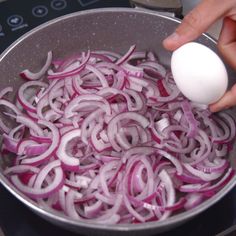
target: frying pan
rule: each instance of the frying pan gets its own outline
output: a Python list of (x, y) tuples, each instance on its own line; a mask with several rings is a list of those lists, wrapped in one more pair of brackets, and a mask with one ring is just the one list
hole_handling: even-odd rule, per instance
[[(161, 15), (151, 11), (123, 8), (110, 8), (106, 9), (92, 10), (75, 13), (58, 18), (40, 26), (27, 33), (6, 49), (0, 57), (0, 89), (10, 85), (16, 90), (23, 82), (18, 75), (24, 68), (29, 68), (33, 71), (37, 71), (43, 64), (48, 51), (52, 50), (55, 58), (59, 58), (67, 56), (77, 51), (81, 51), (89, 49), (111, 50), (116, 52), (125, 53), (131, 44), (136, 44), (139, 50), (150, 50), (155, 52), (164, 65), (169, 66), (171, 53), (166, 51), (162, 46), (162, 40), (172, 33), (179, 23), (177, 19)], [(164, 221), (146, 223), (131, 225), (126, 224), (114, 225), (82, 223), (56, 214), (43, 209), (27, 197), (20, 193), (2, 174), (3, 170), (11, 161), (10, 156), (7, 162), (0, 158), (0, 181), (14, 196), (38, 215), (51, 222), (57, 225), (81, 234), (94, 235), (131, 235), (156, 234), (170, 229), (184, 223), (213, 205), (218, 201), (232, 189), (236, 182), (236, 176), (220, 191), (214, 196), (200, 205), (188, 211), (172, 216)], [(217, 52), (215, 41), (206, 35), (202, 35), (197, 41), (204, 44)], [(232, 83), (235, 74), (229, 67), (228, 69), (230, 84)], [(233, 167), (235, 168), (233, 154), (230, 158)], [(235, 117), (236, 111), (231, 109), (230, 113)]]

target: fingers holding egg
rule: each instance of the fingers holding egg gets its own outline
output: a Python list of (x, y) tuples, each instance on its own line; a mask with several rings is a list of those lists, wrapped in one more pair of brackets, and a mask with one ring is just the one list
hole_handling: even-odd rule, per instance
[(225, 93), (227, 89), (228, 83), (228, 78), (227, 71), (224, 64), (220, 58), (217, 54), (207, 47), (198, 43), (192, 42), (184, 45), (179, 48), (173, 52), (171, 60), (171, 68), (173, 76), (178, 88), (182, 92), (185, 97), (194, 102), (207, 105), (217, 102)]
[(211, 112), (217, 112), (222, 110), (227, 109), (236, 105), (236, 83), (230, 90), (226, 92), (222, 98), (215, 103), (209, 105), (209, 108)]

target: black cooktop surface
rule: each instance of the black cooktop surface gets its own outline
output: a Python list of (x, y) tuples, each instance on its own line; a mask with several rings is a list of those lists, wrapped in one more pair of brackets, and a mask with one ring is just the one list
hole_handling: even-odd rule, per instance
[[(80, 10), (102, 7), (130, 7), (129, 0), (42, 0), (7, 0), (0, 3), (0, 52), (2, 51), (21, 35), (40, 24), (59, 16)], [(0, 185), (0, 227), (5, 235), (6, 236), (45, 236), (52, 235), (63, 236), (61, 235), (72, 236), (79, 235), (64, 230), (47, 222), (34, 214)], [(233, 189), (230, 193), (225, 196), (222, 200), (206, 211), (183, 225), (161, 235), (164, 236), (170, 235), (177, 236), (200, 236), (210, 236), (215, 235), (227, 228), (236, 223), (236, 189)]]
[(81, 10), (103, 7), (129, 7), (130, 5), (128, 0), (19, 0), (0, 0), (0, 51), (2, 51), (13, 42), (20, 36), (28, 31), (33, 28), (47, 21), (52, 19), (63, 15)]

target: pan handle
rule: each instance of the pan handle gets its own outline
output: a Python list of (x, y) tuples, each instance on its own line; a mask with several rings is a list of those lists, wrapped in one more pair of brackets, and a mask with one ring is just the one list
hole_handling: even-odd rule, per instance
[(130, 0), (131, 5), (137, 8), (144, 8), (157, 11), (163, 14), (169, 15), (175, 17), (177, 17), (181, 19), (183, 18), (182, 12), (183, 10), (183, 8), (181, 0)]

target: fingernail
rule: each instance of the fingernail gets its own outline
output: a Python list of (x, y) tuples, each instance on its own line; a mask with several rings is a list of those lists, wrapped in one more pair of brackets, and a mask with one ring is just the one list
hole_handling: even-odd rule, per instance
[(175, 32), (173, 33), (166, 38), (165, 40), (170, 41), (178, 41), (180, 37), (178, 33)]

